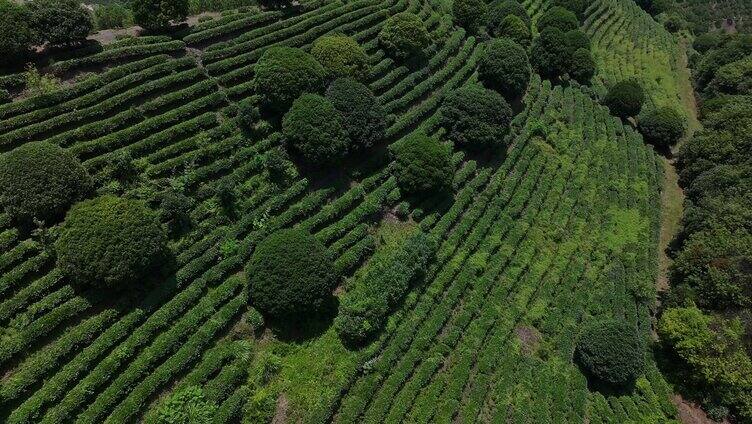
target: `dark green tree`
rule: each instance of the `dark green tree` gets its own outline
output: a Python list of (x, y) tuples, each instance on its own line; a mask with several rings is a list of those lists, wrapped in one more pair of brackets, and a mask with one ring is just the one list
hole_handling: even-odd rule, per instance
[(349, 77), (362, 81), (368, 76), (369, 68), (368, 57), (362, 47), (351, 37), (346, 36), (342, 34), (336, 34), (332, 35), (326, 35), (321, 37), (315, 41), (311, 49), (311, 54), (324, 68), (327, 72), (330, 79), (334, 79), (342, 77)]
[(584, 368), (587, 373), (600, 381), (619, 387), (630, 385), (644, 370), (644, 344), (633, 326), (624, 321), (609, 320), (596, 322), (585, 327), (580, 335), (575, 352), (576, 359)]
[(68, 213), (61, 227), (60, 236), (55, 244), (58, 267), (78, 284), (100, 287), (121, 288), (138, 283), (150, 275), (153, 270), (162, 265), (167, 256), (167, 237), (156, 213), (152, 211), (141, 201), (108, 196), (103, 196), (94, 199), (81, 202), (73, 206)]
[(589, 49), (580, 48), (574, 52), (571, 58), (571, 63), (569, 73), (572, 78), (582, 84), (588, 84), (595, 74), (596, 68), (596, 64)]
[(488, 12), (488, 22), (487, 27), (490, 34), (499, 37), (501, 25), (505, 18), (510, 15), (516, 16), (521, 19), (527, 28), (529, 29), (531, 25), (531, 19), (526, 10), (520, 3), (515, 0), (495, 0), (489, 5)]
[(37, 36), (37, 42), (42, 43), (47, 42), (54, 45), (69, 44), (84, 41), (93, 28), (93, 21), (90, 13), (85, 9), (81, 3), (75, 0), (35, 0), (27, 3), (31, 16), (31, 26), (35, 29)]
[(625, 119), (629, 117), (638, 115), (645, 100), (645, 93), (640, 83), (636, 80), (632, 79), (628, 79), (620, 82), (611, 87), (603, 100), (603, 104), (608, 107), (612, 114)]
[(488, 45), (478, 63), (478, 76), (483, 85), (499, 92), (507, 99), (515, 98), (523, 94), (527, 87), (531, 73), (529, 60), (524, 48), (510, 39), (505, 38), (492, 40)]
[(390, 54), (396, 58), (404, 60), (412, 56), (418, 56), (422, 55), (423, 51), (430, 43), (430, 35), (423, 22), (417, 15), (409, 12), (402, 12), (391, 17), (387, 20), (379, 34), (379, 42), (384, 49)]
[(512, 115), (511, 108), (503, 97), (495, 91), (486, 89), (478, 85), (469, 85), (453, 91), (446, 99), (440, 109), (440, 124), (446, 131), (448, 138), (460, 146), (472, 148), (484, 148), (502, 142), (508, 130)]
[(641, 114), (639, 118), (638, 127), (644, 138), (648, 142), (660, 148), (666, 149), (675, 144), (684, 136), (686, 128), (686, 119), (674, 109), (670, 107), (657, 107), (659, 108), (649, 110)]
[(547, 28), (557, 28), (563, 32), (579, 29), (579, 21), (575, 13), (562, 7), (554, 6), (542, 14), (536, 23), (537, 28), (541, 32)]
[(10, 0), (0, 0), (0, 52), (4, 52), (0, 56), (0, 67), (18, 62), (28, 51), (35, 39), (35, 33), (30, 24), (31, 18), (27, 8)]
[(72, 154), (56, 145), (43, 142), (28, 143), (0, 156), (0, 202), (12, 218), (24, 224), (31, 224), (34, 218), (50, 223), (56, 222), (63, 217), (70, 206), (87, 195), (93, 187), (91, 178), (78, 160)]
[(364, 149), (372, 146), (382, 141), (385, 135), (387, 125), (386, 120), (386, 114), (378, 99), (366, 85), (349, 78), (341, 78), (334, 81), (327, 90), (326, 97), (339, 112), (342, 116), (342, 123), (348, 137), (352, 143), (352, 147), (356, 149)]
[(394, 161), (392, 168), (392, 172), (396, 178), (401, 190), (405, 193), (411, 194), (447, 191), (451, 186), (453, 171), (451, 160), (451, 148), (437, 139), (420, 132), (415, 132), (389, 147)]
[(502, 20), (499, 26), (495, 31), (494, 36), (501, 38), (506, 37), (523, 46), (529, 46), (531, 41), (531, 36), (530, 29), (525, 25), (524, 21), (515, 15), (509, 15)]
[(486, 25), (488, 8), (484, 0), (454, 0), (452, 4), (452, 10), (455, 22), (460, 26), (466, 29), (468, 33), (473, 34), (477, 33), (480, 28)]
[(538, 37), (532, 43), (530, 55), (532, 67), (544, 78), (555, 79), (565, 74), (569, 71), (571, 60), (571, 56), (573, 53), (567, 43), (565, 33), (557, 27), (549, 27), (541, 31)]
[(300, 49), (288, 47), (273, 47), (266, 50), (255, 66), (255, 85), (262, 98), (262, 104), (267, 110), (277, 113), (285, 113), (296, 99), (303, 93), (320, 93), (325, 87), (326, 71), (311, 55)]
[(348, 150), (350, 142), (343, 126), (341, 116), (329, 100), (316, 94), (304, 94), (294, 102), (290, 110), (283, 118), (282, 129), (287, 143), (294, 153), (299, 154), (308, 163), (312, 165), (323, 164), (330, 164), (344, 157)]
[(264, 240), (256, 247), (252, 256), (245, 269), (249, 282), (250, 298), (253, 306), (265, 315), (277, 318), (290, 318), (299, 317), (318, 311), (330, 295), (338, 282), (332, 257), (320, 241), (305, 231), (296, 228), (277, 231)]
[(591, 2), (584, 0), (553, 0), (552, 4), (568, 10), (572, 12), (580, 19), (584, 17), (586, 9), (590, 6)]
[(168, 1), (160, 0), (131, 0), (131, 7), (135, 21), (139, 25), (144, 28), (150, 30), (163, 30), (169, 27), (172, 22), (179, 22), (183, 21), (187, 18), (189, 11), (189, 5), (188, 0), (172, 0)]

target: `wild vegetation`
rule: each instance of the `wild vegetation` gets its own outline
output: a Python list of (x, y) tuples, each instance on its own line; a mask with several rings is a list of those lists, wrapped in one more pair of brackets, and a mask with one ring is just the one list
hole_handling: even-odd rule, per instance
[[(749, 418), (749, 216), (747, 131), (749, 38), (743, 35), (696, 38), (698, 55), (691, 62), (701, 99), (703, 130), (687, 141), (692, 113), (683, 87), (690, 86), (682, 60), (686, 43), (631, 0), (493, 0), (154, 1), (111, 2), (88, 11), (75, 2), (35, 0), (22, 4), (0, 1), (0, 119), (0, 421), (9, 423), (438, 422), (678, 422), (674, 390), (743, 421)], [(657, 304), (664, 158), (680, 142), (678, 169), (689, 200), (671, 271), (671, 288)], [(131, 24), (142, 27), (137, 36), (85, 38), (95, 28)], [(188, 15), (226, 9), (223, 13), (187, 19)]]

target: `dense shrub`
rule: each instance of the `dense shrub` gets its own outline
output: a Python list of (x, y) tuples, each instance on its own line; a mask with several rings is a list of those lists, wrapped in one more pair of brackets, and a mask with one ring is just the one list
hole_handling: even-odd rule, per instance
[(0, 57), (0, 66), (6, 65), (12, 63), (17, 60), (27, 52), (35, 39), (35, 34), (33, 30), (30, 26), (30, 15), (25, 7), (18, 5), (10, 0), (0, 0), (0, 52), (4, 52)]
[(714, 77), (708, 85), (708, 89), (711, 93), (716, 95), (723, 94), (733, 94), (748, 95), (752, 94), (752, 56), (748, 56), (743, 59), (721, 66), (716, 72)]
[(640, 83), (633, 79), (629, 79), (618, 83), (611, 87), (602, 103), (608, 107), (612, 114), (625, 119), (631, 116), (637, 116), (639, 113), (645, 100), (645, 93)]
[(576, 347), (576, 358), (589, 374), (603, 382), (618, 386), (630, 385), (642, 372), (644, 367), (644, 347), (635, 328), (623, 321), (603, 321), (594, 323), (584, 328)]
[(557, 28), (563, 32), (566, 32), (571, 30), (575, 30), (579, 28), (579, 22), (577, 16), (571, 11), (559, 6), (554, 6), (542, 14), (536, 22), (537, 29), (542, 32), (545, 28)]
[(684, 117), (674, 109), (670, 107), (659, 107), (657, 108), (648, 110), (640, 115), (638, 127), (646, 141), (658, 147), (667, 148), (677, 143), (684, 135), (686, 126)]
[(417, 15), (407, 12), (402, 12), (391, 17), (387, 20), (379, 34), (379, 42), (386, 51), (393, 56), (399, 59), (406, 59), (412, 56), (420, 56), (425, 48), (430, 44), (430, 36), (423, 22)]
[(590, 6), (591, 2), (584, 0), (553, 0), (552, 5), (561, 7), (568, 10), (572, 12), (580, 19), (584, 17), (586, 9)]
[(310, 164), (317, 164), (332, 163), (343, 157), (348, 152), (349, 140), (342, 123), (342, 118), (330, 101), (323, 97), (315, 94), (304, 94), (294, 102), (290, 110), (283, 118), (282, 127), (286, 141), (293, 152), (302, 156), (304, 160)]
[(322, 36), (314, 42), (311, 51), (312, 56), (322, 65), (327, 72), (330, 79), (334, 79), (342, 77), (351, 77), (359, 80), (363, 80), (367, 77), (369, 68), (368, 57), (362, 47), (353, 38), (340, 34)]
[(571, 30), (564, 33), (564, 42), (567, 47), (568, 51), (574, 52), (580, 49), (590, 50), (590, 42), (589, 38), (585, 33), (580, 30)]
[(571, 58), (571, 63), (569, 73), (572, 78), (582, 84), (587, 84), (595, 74), (596, 68), (596, 64), (589, 49), (580, 48), (574, 52)]
[(542, 77), (554, 79), (567, 73), (571, 60), (571, 56), (572, 52), (566, 42), (566, 33), (555, 27), (549, 27), (540, 32), (539, 36), (533, 41), (530, 52), (531, 64)]
[(349, 78), (341, 78), (334, 81), (327, 90), (326, 97), (339, 112), (342, 116), (342, 123), (353, 148), (367, 148), (378, 143), (384, 138), (386, 130), (386, 114), (381, 104), (368, 87), (361, 83)]
[(295, 317), (317, 311), (331, 294), (337, 282), (333, 261), (329, 253), (320, 241), (303, 230), (297, 229), (288, 229), (275, 232), (258, 245), (246, 267), (246, 273), (249, 280), (250, 298), (253, 306), (266, 315), (279, 318)]
[(496, 92), (477, 85), (469, 85), (453, 91), (446, 99), (440, 109), (440, 124), (446, 131), (448, 138), (460, 146), (475, 148), (487, 147), (495, 143), (501, 142), (508, 130), (512, 115), (511, 108), (502, 96)]
[(510, 39), (505, 38), (493, 40), (489, 43), (478, 65), (478, 78), (486, 87), (496, 90), (508, 99), (517, 97), (524, 93), (529, 81), (531, 72), (529, 61), (524, 48)]
[(157, 412), (157, 417), (154, 424), (209, 424), (213, 423), (217, 408), (216, 404), (209, 401), (205, 398), (203, 391), (199, 386), (188, 386), (169, 395), (166, 401), (162, 404)]
[(27, 3), (31, 16), (31, 24), (37, 34), (37, 42), (42, 43), (47, 42), (54, 45), (84, 41), (93, 28), (93, 22), (90, 14), (77, 0), (35, 0)]
[(70, 209), (62, 225), (59, 238), (55, 244), (57, 255), (57, 265), (64, 273), (72, 277), (75, 282), (98, 287), (120, 287), (137, 283), (141, 279), (149, 276), (152, 270), (162, 265), (167, 251), (165, 234), (156, 214), (140, 201), (109, 196), (104, 196), (76, 204)]
[(499, 32), (502, 23), (507, 16), (511, 15), (516, 16), (521, 19), (527, 28), (529, 29), (531, 25), (531, 19), (526, 10), (525, 7), (515, 0), (495, 0), (489, 5), (488, 12), (488, 19), (487, 26), (489, 33), (495, 36), (499, 36)]
[(14, 219), (28, 224), (35, 218), (51, 223), (61, 218), (72, 204), (89, 193), (92, 187), (92, 182), (87, 172), (76, 158), (70, 153), (57, 146), (44, 142), (34, 142), (23, 145), (0, 157), (0, 202)]
[(706, 32), (708, 33), (701, 34), (695, 37), (693, 41), (692, 47), (698, 52), (702, 54), (715, 47), (719, 45), (722, 41), (722, 37), (721, 33), (717, 32)]
[(131, 26), (135, 23), (134, 20), (133, 13), (130, 8), (120, 3), (114, 3), (110, 4), (102, 4), (94, 6), (94, 19), (95, 29), (100, 30), (114, 28), (122, 28)]
[(142, 27), (149, 30), (161, 30), (169, 27), (171, 22), (179, 22), (185, 20), (189, 12), (189, 7), (188, 0), (172, 0), (168, 1), (156, 0), (132, 0), (131, 5), (135, 22)]
[(167, 225), (171, 232), (176, 233), (181, 231), (189, 227), (191, 223), (190, 213), (194, 203), (192, 199), (184, 194), (171, 188), (163, 193), (160, 200), (160, 206), (159, 210), (160, 220)]
[(724, 65), (740, 60), (752, 53), (752, 34), (737, 34), (726, 38), (722, 43), (709, 51), (705, 54), (693, 69), (693, 74), (696, 84), (700, 91), (705, 89), (706, 85), (713, 79), (717, 70)]
[(469, 34), (477, 33), (480, 27), (486, 26), (487, 12), (487, 6), (484, 0), (453, 0), (452, 9), (455, 23), (466, 29)]
[(451, 161), (451, 148), (437, 139), (420, 132), (415, 132), (391, 146), (390, 151), (394, 160), (392, 171), (395, 176), (402, 191), (411, 194), (445, 190), (451, 187), (453, 168)]
[(523, 46), (529, 46), (531, 39), (531, 33), (528, 27), (518, 16), (512, 15), (507, 15), (501, 22), (494, 35), (499, 38), (506, 37)]
[(407, 293), (411, 283), (417, 279), (425, 269), (436, 251), (437, 243), (425, 233), (419, 232), (410, 237), (389, 259), (374, 263), (362, 277), (353, 282), (353, 286), (341, 299), (338, 315), (335, 320), (335, 328), (342, 340), (351, 345), (356, 345), (365, 341), (383, 328), (389, 313)]
[(264, 52), (255, 67), (255, 78), (254, 82), (257, 91), (262, 97), (263, 106), (273, 112), (282, 113), (286, 112), (294, 100), (304, 93), (317, 93), (323, 90), (326, 72), (322, 66), (311, 55), (300, 49), (287, 47), (272, 47)]

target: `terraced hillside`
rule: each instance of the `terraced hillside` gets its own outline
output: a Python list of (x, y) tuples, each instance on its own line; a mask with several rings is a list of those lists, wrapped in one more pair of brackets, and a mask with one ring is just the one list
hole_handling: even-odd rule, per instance
[[(636, 131), (613, 116), (577, 83), (562, 88), (534, 76), (507, 137), (508, 151), (498, 148), (485, 158), (454, 151), (453, 196), (418, 199), (401, 194), (385, 154), (367, 155), (345, 169), (312, 174), (289, 166), (282, 181), (272, 173), (265, 158), (285, 141), (274, 125), (260, 120), (247, 132), (236, 113), (240, 102), (258, 96), (253, 81), (256, 62), (271, 45), (307, 48), (323, 34), (349, 34), (366, 49), (371, 67), (366, 83), (388, 112), (387, 146), (416, 131), (442, 136), (437, 110), (450, 92), (477, 79), (477, 64), (487, 43), (453, 24), (447, 5), (438, 0), (306, 1), (300, 15), (274, 11), (233, 13), (193, 27), (185, 37), (145, 36), (116, 42), (97, 52), (52, 64), (50, 70), (72, 82), (51, 93), (0, 105), (0, 151), (6, 152), (30, 142), (45, 140), (74, 154), (91, 174), (99, 192), (126, 195), (154, 203), (150, 193), (176, 188), (192, 200), (190, 229), (170, 239), (176, 264), (149, 289), (113, 299), (93, 290), (81, 290), (57, 267), (45, 232), (29, 234), (14, 226), (7, 214), (0, 214), (0, 419), (5, 423), (118, 422), (154, 421), (166, 395), (197, 384), (218, 408), (212, 422), (242, 422), (274, 411), (279, 419), (307, 422), (664, 422), (675, 417), (669, 389), (652, 360), (630, 393), (605, 394), (591, 387), (571, 356), (581, 327), (597, 319), (614, 318), (634, 326), (645, 341), (649, 339), (655, 288), (662, 164)], [(375, 340), (359, 350), (343, 345), (330, 323), (311, 322), (286, 334), (250, 331), (249, 295), (242, 270), (258, 243), (280, 228), (299, 227), (313, 234), (334, 256), (336, 270), (353, 279), (419, 229), (440, 241), (436, 257)], [(596, 88), (625, 77), (638, 76), (655, 104), (680, 104), (675, 74), (677, 43), (629, 0), (599, 0), (590, 6), (584, 26), (591, 38), (598, 68)], [(387, 18), (403, 11), (415, 12), (425, 24), (433, 40), (420, 67), (401, 65), (382, 50), (376, 38)], [(133, 164), (135, 176), (126, 181), (118, 176), (123, 157)], [(531, 1), (524, 4), (535, 17), (548, 7), (547, 2)], [(232, 187), (231, 214), (218, 198), (226, 186)], [(397, 210), (408, 200), (408, 218), (397, 219)], [(11, 74), (1, 80), (10, 87), (19, 79)]]

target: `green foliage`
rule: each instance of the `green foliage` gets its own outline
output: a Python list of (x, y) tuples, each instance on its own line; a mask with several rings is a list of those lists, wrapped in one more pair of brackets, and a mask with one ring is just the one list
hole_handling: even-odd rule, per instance
[(94, 21), (94, 27), (98, 30), (117, 28), (123, 28), (131, 26), (135, 23), (133, 13), (131, 9), (120, 3), (114, 3), (110, 4), (101, 4), (94, 7), (93, 17)]
[(209, 424), (214, 422), (214, 416), (217, 410), (217, 406), (212, 402), (207, 400), (202, 389), (197, 386), (188, 386), (176, 392), (172, 393), (162, 405), (157, 413), (156, 424)]
[(453, 166), (451, 162), (451, 148), (435, 138), (420, 132), (415, 132), (389, 147), (394, 160), (392, 171), (396, 178), (401, 190), (405, 193), (414, 194), (421, 193), (438, 192), (448, 189), (451, 185), (453, 170)]
[(486, 25), (488, 8), (484, 0), (454, 0), (452, 4), (452, 12), (454, 17), (454, 21), (460, 26), (466, 29), (468, 33), (473, 34), (477, 33), (480, 28)]
[(529, 27), (524, 22), (524, 21), (517, 16), (513, 15), (509, 15), (501, 21), (499, 26), (495, 31), (494, 35), (497, 37), (506, 37), (523, 46), (529, 46), (531, 39), (531, 33)]
[(668, 148), (676, 143), (684, 136), (686, 129), (686, 119), (674, 109), (666, 106), (655, 109), (651, 109), (642, 113), (639, 118), (639, 129), (646, 141), (660, 148)]
[(430, 36), (423, 22), (417, 15), (407, 12), (401, 12), (389, 18), (384, 25), (378, 37), (380, 45), (390, 54), (395, 58), (403, 60), (413, 56), (420, 56), (425, 48), (430, 44)]
[(367, 86), (350, 78), (341, 78), (334, 81), (327, 90), (326, 97), (339, 112), (342, 117), (342, 123), (346, 133), (352, 143), (352, 147), (356, 149), (368, 148), (383, 140), (387, 128), (385, 111), (379, 101)]
[(448, 138), (460, 146), (472, 148), (483, 148), (502, 142), (509, 128), (512, 116), (512, 110), (503, 97), (495, 91), (489, 90), (477, 85), (467, 85), (451, 93), (445, 100), (440, 110), (440, 116), (439, 125), (445, 129)]
[(568, 10), (572, 12), (580, 19), (584, 18), (586, 9), (590, 6), (591, 2), (584, 0), (553, 0), (552, 4)]
[(744, 58), (752, 53), (752, 34), (738, 34), (726, 38), (721, 44), (704, 54), (693, 70), (693, 75), (697, 86), (700, 91), (704, 90), (707, 85), (714, 77), (716, 72), (720, 67)]
[(335, 34), (321, 37), (314, 42), (311, 50), (311, 54), (324, 68), (327, 72), (330, 79), (334, 79), (344, 77), (350, 77), (360, 81), (365, 80), (369, 71), (368, 57), (362, 47), (358, 44), (356, 40), (343, 34)]
[(573, 53), (571, 60), (571, 64), (569, 73), (572, 78), (582, 84), (588, 84), (596, 72), (596, 65), (591, 53), (590, 50), (584, 48), (580, 48)]
[(328, 99), (315, 94), (304, 94), (294, 102), (291, 108), (284, 117), (282, 124), (282, 131), (288, 145), (294, 153), (301, 155), (307, 163), (316, 165), (332, 163), (344, 157), (348, 150), (350, 142), (343, 126), (341, 115)]
[(59, 89), (61, 84), (59, 80), (53, 76), (40, 73), (38, 69), (31, 64), (28, 64), (24, 74), (25, 80), (26, 91), (33, 96), (45, 96)]
[(254, 84), (257, 91), (262, 97), (263, 106), (271, 111), (278, 113), (285, 113), (293, 102), (304, 93), (317, 93), (323, 90), (326, 74), (326, 70), (309, 54), (301, 49), (286, 47), (273, 47), (266, 50), (259, 60), (255, 67), (255, 77)]
[(410, 237), (388, 260), (381, 261), (369, 268), (366, 274), (353, 283), (353, 287), (341, 298), (339, 313), (335, 320), (335, 328), (341, 339), (351, 345), (361, 344), (383, 328), (389, 313), (407, 293), (411, 284), (422, 274), (437, 249), (437, 242), (421, 231)]
[(606, 321), (594, 322), (584, 328), (578, 341), (575, 353), (577, 361), (582, 365), (589, 374), (603, 382), (620, 387), (629, 385), (643, 372), (645, 360), (644, 355), (644, 345), (633, 326), (623, 321), (614, 321)]
[(84, 201), (73, 206), (67, 214), (60, 231), (60, 236), (55, 245), (58, 267), (77, 283), (99, 287), (113, 287), (118, 288), (131, 285), (139, 282), (158, 266), (163, 266), (167, 251), (165, 234), (156, 214), (147, 208), (143, 202), (111, 196), (104, 196)]
[(526, 10), (525, 7), (515, 0), (495, 0), (489, 5), (488, 12), (488, 22), (487, 26), (489, 33), (497, 37), (501, 35), (500, 31), (502, 27), (502, 22), (510, 15), (515, 16), (522, 20), (525, 26), (529, 31), (531, 24), (531, 19)]
[(54, 45), (67, 44), (83, 41), (93, 29), (93, 22), (90, 14), (81, 3), (75, 0), (36, 0), (27, 3), (31, 16), (31, 26), (36, 29), (38, 43), (46, 42)]
[(53, 223), (63, 216), (71, 205), (88, 194), (93, 186), (91, 179), (79, 161), (70, 153), (57, 146), (44, 142), (35, 142), (26, 144), (0, 156), (0, 202), (12, 218), (29, 225), (34, 218)]
[(708, 90), (716, 95), (723, 94), (731, 94), (748, 95), (752, 94), (752, 54), (740, 60), (722, 66), (716, 71), (715, 75), (708, 86)]
[(188, 0), (173, 0), (169, 1), (153, 0), (132, 0), (131, 5), (135, 22), (144, 28), (150, 30), (162, 30), (170, 26), (171, 22), (179, 22), (185, 20), (189, 12)]
[(258, 244), (245, 269), (249, 282), (250, 298), (253, 306), (266, 315), (278, 318), (290, 318), (299, 317), (317, 311), (330, 296), (337, 282), (338, 277), (335, 273), (332, 257), (320, 241), (301, 229), (288, 229), (277, 231)]
[(548, 28), (556, 28), (564, 32), (579, 29), (579, 21), (575, 13), (560, 6), (554, 6), (542, 14), (536, 22), (537, 29), (541, 32)]
[(721, 33), (717, 32), (706, 32), (708, 33), (701, 34), (695, 37), (693, 41), (692, 46), (697, 52), (703, 54), (719, 45), (723, 41)]
[(190, 212), (194, 205), (194, 201), (184, 194), (171, 188), (163, 193), (160, 202), (160, 208), (159, 213), (161, 221), (166, 224), (172, 233), (177, 233), (191, 226)]
[(565, 32), (556, 27), (551, 26), (542, 30), (537, 38), (533, 40), (530, 52), (531, 64), (534, 69), (543, 77), (553, 79), (560, 77), (568, 72), (573, 52), (569, 48), (566, 42)]
[(611, 87), (603, 100), (603, 104), (607, 106), (612, 114), (625, 119), (631, 116), (637, 116), (639, 113), (645, 100), (645, 94), (643, 89), (639, 82), (632, 79), (628, 79), (620, 82)]
[(523, 94), (529, 82), (531, 73), (529, 60), (524, 48), (510, 39), (493, 39), (487, 46), (478, 64), (478, 78), (486, 87), (498, 91), (507, 99), (515, 98)]
[(743, 347), (744, 328), (738, 320), (730, 320), (705, 314), (693, 305), (686, 307), (667, 309), (659, 320), (657, 328), (660, 337), (665, 346), (677, 356), (690, 369), (685, 374), (686, 379), (702, 389), (706, 398), (732, 407), (742, 420), (752, 419), (752, 361)]
[(21, 6), (10, 0), (0, 0), (0, 51), (4, 53), (0, 57), (0, 66), (13, 63), (25, 54), (35, 40), (35, 31), (30, 25), (31, 18), (27, 8)]

